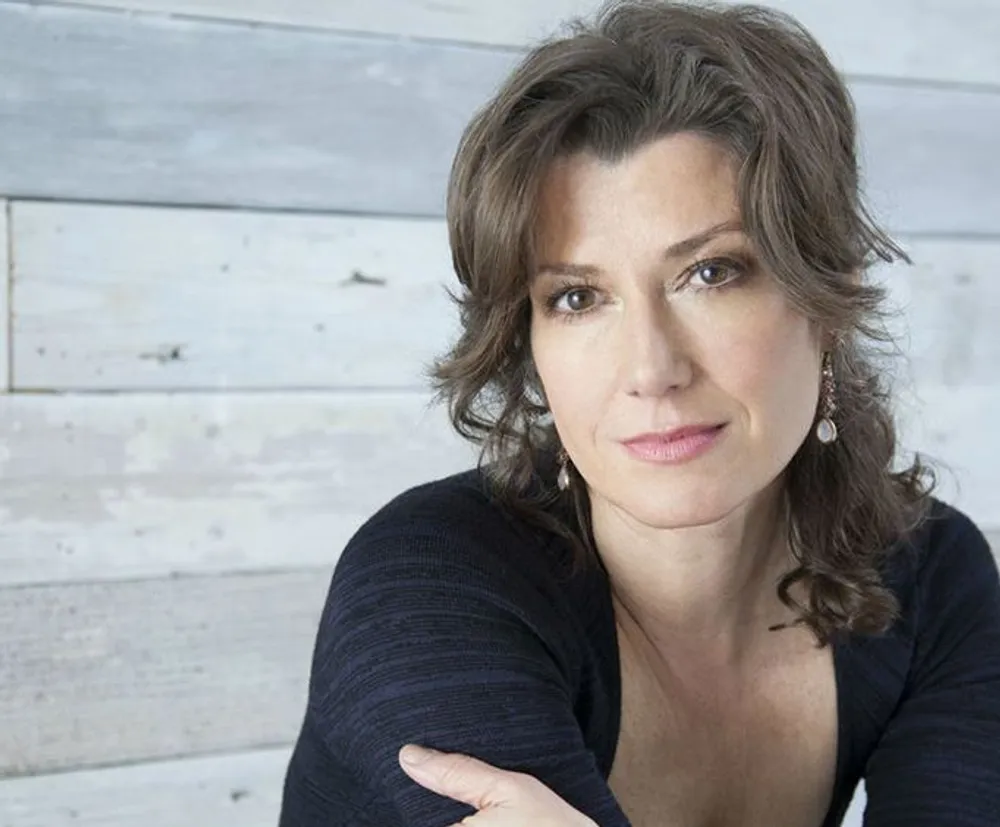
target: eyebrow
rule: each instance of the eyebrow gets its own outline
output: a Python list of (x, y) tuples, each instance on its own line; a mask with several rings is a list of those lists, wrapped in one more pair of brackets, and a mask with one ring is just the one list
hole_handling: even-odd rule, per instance
[[(731, 220), (708, 228), (667, 247), (663, 254), (663, 260), (674, 260), (687, 257), (697, 252), (721, 234), (735, 232), (741, 232), (743, 228), (740, 222)], [(563, 275), (583, 277), (592, 277), (600, 273), (600, 268), (594, 266), (556, 262), (541, 264), (537, 271), (537, 275)]]

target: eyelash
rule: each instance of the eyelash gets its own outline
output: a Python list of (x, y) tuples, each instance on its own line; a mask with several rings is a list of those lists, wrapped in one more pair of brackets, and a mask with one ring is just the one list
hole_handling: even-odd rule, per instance
[[(721, 266), (733, 271), (735, 276), (716, 286), (703, 286), (695, 289), (718, 291), (736, 285), (751, 269), (751, 262), (735, 257), (718, 257), (697, 262), (685, 271), (682, 281), (684, 285), (688, 285), (698, 272), (713, 266)], [(572, 279), (566, 278), (556, 284), (551, 293), (545, 298), (544, 307), (548, 315), (561, 316), (569, 320), (578, 319), (592, 311), (596, 306), (575, 312), (558, 310), (556, 306), (562, 298), (575, 291), (586, 290), (598, 291), (599, 287), (596, 282), (586, 279)]]

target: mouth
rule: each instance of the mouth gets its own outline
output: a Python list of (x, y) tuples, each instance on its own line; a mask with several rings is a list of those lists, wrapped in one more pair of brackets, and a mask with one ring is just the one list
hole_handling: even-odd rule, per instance
[(726, 423), (685, 426), (661, 432), (651, 432), (638, 435), (622, 441), (622, 444), (632, 457), (645, 461), (666, 464), (674, 464), (691, 460), (709, 450), (718, 442), (726, 427)]

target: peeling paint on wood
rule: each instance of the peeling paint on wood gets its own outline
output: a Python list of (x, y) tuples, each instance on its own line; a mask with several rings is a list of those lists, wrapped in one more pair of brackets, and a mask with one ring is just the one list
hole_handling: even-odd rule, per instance
[(426, 394), (299, 394), (11, 396), (0, 413), (0, 584), (105, 580), (238, 570), (266, 570), (308, 565), (332, 565), (349, 536), (379, 507), (407, 487), (474, 465), (473, 450), (452, 433), (443, 409), (431, 408)]
[(453, 278), (446, 228), (442, 220), (411, 220), (31, 203), (13, 205), (19, 254), (14, 276), (17, 388), (60, 390), (393, 387), (427, 388), (426, 368), (457, 334), (457, 314), (444, 288)]
[(11, 314), (9, 304), (11, 280), (11, 253), (12, 241), (9, 224), (10, 206), (6, 200), (0, 199), (0, 393), (9, 391), (10, 385), (10, 355)]
[(263, 750), (66, 773), (0, 780), (0, 824), (16, 827), (133, 827), (176, 827), (194, 813), (196, 827), (274, 827), (278, 819), (281, 788), (290, 752), (289, 748)]
[(266, 744), (289, 744), (296, 734), (304, 707), (311, 647), (332, 570), (323, 568), (281, 573), (30, 587), (4, 590), (0, 608), (0, 624), (5, 629), (0, 670), (0, 776), (27, 775), (54, 770), (246, 749)]

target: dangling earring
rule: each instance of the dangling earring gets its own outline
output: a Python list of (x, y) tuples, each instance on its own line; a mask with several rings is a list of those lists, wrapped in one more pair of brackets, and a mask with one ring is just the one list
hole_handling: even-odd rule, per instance
[(558, 456), (560, 465), (557, 477), (557, 486), (560, 491), (565, 491), (569, 488), (571, 481), (569, 470), (569, 460), (565, 449), (560, 449)]
[(824, 444), (830, 444), (837, 440), (838, 432), (833, 416), (837, 409), (836, 402), (836, 388), (831, 355), (830, 352), (825, 352), (823, 360), (821, 395), (820, 406), (822, 415), (816, 427), (815, 432), (817, 439)]

